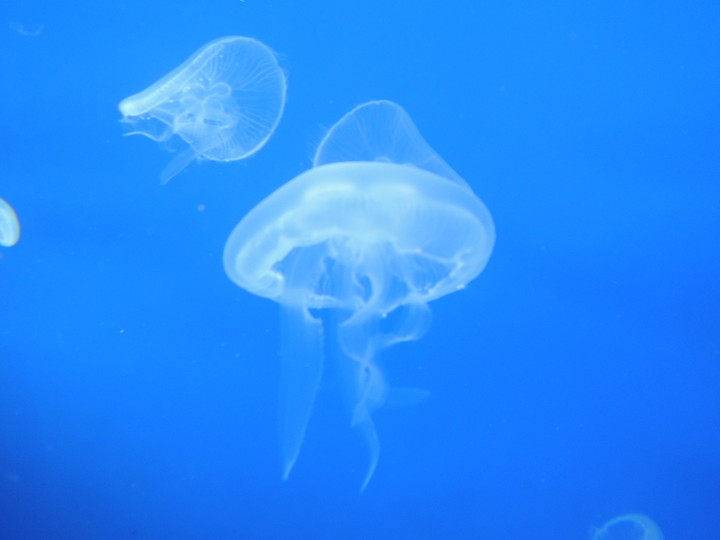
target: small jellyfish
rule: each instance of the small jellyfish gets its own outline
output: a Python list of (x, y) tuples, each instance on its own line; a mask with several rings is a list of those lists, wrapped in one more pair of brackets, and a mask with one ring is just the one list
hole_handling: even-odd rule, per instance
[(594, 530), (591, 540), (664, 540), (664, 536), (659, 527), (652, 519), (642, 514), (626, 514), (614, 518), (605, 523), (601, 528)]
[(18, 242), (20, 234), (20, 226), (18, 218), (13, 208), (4, 199), (0, 198), (0, 245), (7, 247), (10, 247), (14, 245)]
[(132, 126), (131, 134), (141, 134), (161, 143), (176, 134), (190, 146), (179, 153), (161, 173), (161, 182), (166, 183), (197, 158), (225, 162), (243, 159), (257, 152), (268, 140), (278, 125), (284, 109), (286, 93), (286, 78), (273, 53), (267, 46), (252, 38), (233, 36), (216, 40), (204, 46), (181, 65), (145, 90), (120, 102), (119, 109), (123, 116), (122, 121)]
[(298, 458), (323, 372), (324, 350), (334, 355), (349, 407), (349, 420), (365, 440), (369, 450), (369, 463), (361, 486), (364, 490), (374, 473), (379, 458), (379, 441), (371, 415), (386, 402), (419, 401), (427, 392), (411, 389), (391, 389), (377, 362), (378, 352), (396, 343), (419, 339), (430, 326), (429, 302), (461, 289), (483, 271), (496, 240), (492, 217), (483, 203), (425, 142), (404, 110), (396, 103), (381, 101), (361, 105), (342, 118), (329, 132), (318, 148), (314, 167), (279, 188), (247, 214), (231, 233), (224, 250), (224, 269), (231, 280), (249, 292), (278, 302), (281, 306), (281, 354), (283, 365), (281, 411), (283, 478), (287, 479)]

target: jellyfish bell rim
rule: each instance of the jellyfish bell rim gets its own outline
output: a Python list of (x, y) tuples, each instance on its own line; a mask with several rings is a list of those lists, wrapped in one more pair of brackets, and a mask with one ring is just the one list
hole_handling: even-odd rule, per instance
[[(438, 282), (438, 285), (419, 297), (406, 299), (409, 301), (427, 302), (463, 288), (483, 270), (493, 250), (495, 238), (494, 222), (486, 206), (470, 189), (442, 176), (410, 165), (372, 162), (340, 162), (319, 166), (302, 173), (269, 195), (249, 212), (234, 228), (226, 243), (223, 257), (226, 274), (237, 285), (253, 294), (268, 298), (284, 305), (292, 305), (299, 302), (286, 289), (284, 276), (276, 267), (295, 247), (310, 247), (330, 240), (331, 226), (315, 230), (305, 228), (298, 244), (288, 247), (288, 230), (293, 230), (304, 202), (322, 203), (319, 208), (334, 208), (334, 202), (349, 194), (356, 193), (371, 199), (375, 192), (388, 190), (389, 183), (399, 204), (392, 211), (402, 212), (402, 197), (414, 193), (431, 201), (432, 205), (442, 205), (461, 213), (467, 219), (475, 221), (482, 237), (479, 242), (456, 256), (462, 259), (462, 264), (457, 264), (451, 280)], [(305, 300), (310, 308), (334, 307), (315, 300)], [(431, 198), (432, 194), (440, 191), (443, 195), (441, 202)], [(406, 255), (414, 249), (406, 245), (401, 252)], [(395, 238), (392, 243), (395, 247), (406, 239)], [(341, 227), (334, 227), (334, 233), (343, 234)]]

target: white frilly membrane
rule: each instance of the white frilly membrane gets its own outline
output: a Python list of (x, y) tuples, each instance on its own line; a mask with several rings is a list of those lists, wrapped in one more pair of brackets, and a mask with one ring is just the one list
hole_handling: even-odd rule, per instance
[(381, 350), (397, 343), (420, 339), (430, 326), (431, 314), (427, 304), (412, 304), (397, 308), (393, 313), (387, 316), (393, 319), (389, 327), (376, 315), (367, 310), (357, 312), (339, 325), (338, 332), (338, 339), (343, 352), (353, 361), (342, 364), (351, 371), (349, 375), (343, 378), (347, 381), (346, 392), (352, 404), (351, 426), (359, 430), (366, 442), (369, 453), (368, 467), (360, 490), (366, 489), (376, 469), (380, 452), (380, 446), (372, 414), (385, 405), (410, 405), (418, 403), (428, 397), (429, 391), (412, 388), (390, 388), (376, 360)]
[(281, 445), (281, 454), (283, 466), (283, 480), (287, 480), (296, 462), (304, 440), (307, 427), (322, 377), (324, 359), (323, 346), (324, 341), (322, 321), (312, 316), (307, 308), (281, 307), (281, 354), (282, 362), (280, 407)]

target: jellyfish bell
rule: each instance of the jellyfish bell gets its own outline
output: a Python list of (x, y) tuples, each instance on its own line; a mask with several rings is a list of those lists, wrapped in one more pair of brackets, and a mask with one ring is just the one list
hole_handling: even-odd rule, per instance
[[(274, 300), (280, 304), (316, 308), (334, 307), (354, 310), (371, 307), (386, 314), (399, 305), (414, 302), (426, 303), (461, 288), (480, 273), (486, 264), (494, 244), (494, 228), (488, 209), (472, 192), (442, 177), (411, 166), (376, 162), (342, 162), (322, 166), (306, 171), (280, 188), (259, 204), (240, 222), (227, 241), (225, 252), (225, 270), (234, 282), (251, 293)], [(302, 268), (306, 268), (309, 254), (323, 270), (326, 259), (335, 260), (334, 274), (345, 271), (357, 274), (350, 283), (331, 280), (346, 276), (309, 273), (299, 284), (298, 259), (302, 258)], [(382, 291), (375, 289), (383, 283), (371, 280), (376, 270), (390, 273), (399, 280), (387, 283)], [(356, 281), (363, 276), (371, 281)], [(392, 258), (377, 260), (378, 255)]]
[[(288, 477), (298, 457), (322, 375), (326, 334), (335, 336), (345, 369), (346, 391), (351, 407), (351, 424), (360, 430), (368, 445), (370, 457), (362, 488), (372, 478), (379, 456), (379, 442), (371, 415), (392, 395), (377, 361), (377, 352), (398, 342), (420, 339), (430, 324), (429, 302), (462, 288), (483, 271), (492, 250), (495, 236), (493, 221), (486, 207), (465, 184), (412, 164), (378, 161), (363, 153), (364, 161), (340, 161), (321, 164), (285, 184), (250, 211), (233, 230), (225, 246), (224, 269), (232, 281), (249, 292), (275, 301), (282, 306), (283, 403), (281, 409), (284, 478)], [(322, 311), (331, 309), (338, 317), (323, 320)], [(383, 156), (393, 156), (392, 148), (384, 148)], [(418, 396), (422, 392), (398, 391), (402, 394)], [(354, 145), (354, 135), (345, 141)], [(381, 134), (383, 126), (372, 126)]]
[(388, 100), (378, 100), (364, 103), (354, 108), (333, 125), (319, 145), (314, 156), (313, 166), (346, 161), (375, 161), (409, 165), (432, 172), (469, 188), (465, 180), (450, 167), (426, 142), (408, 114), (400, 105)]
[(243, 159), (257, 152), (268, 140), (278, 125), (284, 109), (286, 90), (286, 78), (272, 51), (259, 41), (246, 37), (232, 36), (216, 40), (204, 46), (181, 65), (146, 89), (121, 101), (119, 107), (123, 122), (130, 126), (129, 134), (140, 134), (161, 143), (176, 135), (188, 144), (188, 148), (177, 155), (160, 175), (164, 184), (197, 159), (225, 162)]

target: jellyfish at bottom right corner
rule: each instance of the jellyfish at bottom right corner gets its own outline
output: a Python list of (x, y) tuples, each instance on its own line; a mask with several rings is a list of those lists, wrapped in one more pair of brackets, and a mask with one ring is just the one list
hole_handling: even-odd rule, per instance
[(590, 540), (664, 540), (664, 536), (659, 526), (652, 519), (645, 515), (637, 514), (627, 514), (615, 517), (608, 521), (600, 528), (594, 530)]

